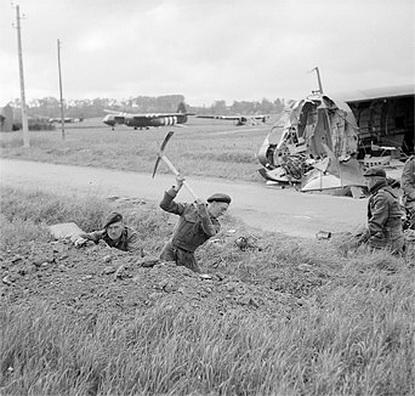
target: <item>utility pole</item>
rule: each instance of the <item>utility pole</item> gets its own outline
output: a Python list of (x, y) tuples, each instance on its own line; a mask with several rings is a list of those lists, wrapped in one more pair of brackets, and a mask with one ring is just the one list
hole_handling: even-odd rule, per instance
[(21, 115), (22, 119), (23, 139), (24, 147), (29, 149), (30, 145), (29, 131), (28, 127), (27, 112), (25, 94), (24, 79), (23, 64), (22, 47), (21, 34), (21, 30), (20, 19), (21, 21), (19, 5), (16, 5), (16, 21), (18, 45), (19, 74), (20, 78), (21, 102)]
[(64, 121), (65, 123), (64, 116), (64, 105), (63, 101), (62, 84), (61, 67), (61, 63), (60, 52), (61, 44), (59, 39), (57, 39), (58, 60), (58, 66), (59, 82), (60, 100), (61, 120), (62, 140), (65, 140), (65, 134)]

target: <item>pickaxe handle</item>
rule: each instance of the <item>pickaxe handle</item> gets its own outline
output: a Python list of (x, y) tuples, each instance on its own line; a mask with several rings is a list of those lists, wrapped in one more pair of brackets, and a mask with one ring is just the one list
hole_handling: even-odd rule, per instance
[[(163, 155), (159, 157), (161, 158), (169, 168), (176, 176), (179, 175), (179, 172), (166, 156)], [(195, 192), (194, 191), (186, 181), (183, 181), (183, 186), (185, 187), (195, 200), (197, 200), (199, 199)]]

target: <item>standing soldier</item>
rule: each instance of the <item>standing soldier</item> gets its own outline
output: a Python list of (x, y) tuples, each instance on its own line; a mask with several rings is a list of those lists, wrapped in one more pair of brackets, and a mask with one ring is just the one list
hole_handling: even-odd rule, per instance
[(385, 171), (380, 168), (370, 168), (364, 173), (370, 194), (368, 203), (367, 218), (367, 226), (363, 234), (360, 238), (359, 242), (368, 244), (371, 248), (375, 249), (388, 248), (394, 253), (403, 253), (404, 239), (402, 225), (402, 214), (397, 193), (387, 184), (386, 175)]
[(185, 266), (195, 272), (201, 272), (194, 254), (195, 250), (209, 239), (220, 231), (220, 224), (217, 219), (226, 212), (232, 199), (228, 195), (220, 193), (214, 194), (207, 199), (208, 205), (199, 200), (193, 203), (177, 203), (174, 200), (183, 185), (184, 178), (179, 175), (176, 178), (176, 185), (166, 191), (160, 205), (163, 210), (180, 216), (171, 239), (165, 245), (160, 255), (160, 259), (167, 261), (174, 261), (178, 265)]
[(401, 186), (404, 192), (403, 197), (403, 202), (409, 218), (409, 228), (415, 230), (415, 155), (412, 155), (405, 163), (402, 174), (401, 181)]

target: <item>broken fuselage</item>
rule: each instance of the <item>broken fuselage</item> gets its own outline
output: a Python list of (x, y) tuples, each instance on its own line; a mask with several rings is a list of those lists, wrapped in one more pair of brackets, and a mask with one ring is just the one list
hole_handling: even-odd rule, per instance
[(324, 94), (314, 93), (306, 98), (289, 104), (283, 115), (272, 128), (258, 152), (258, 158), (263, 167), (260, 172), (265, 179), (277, 182), (301, 185), (301, 191), (326, 190), (353, 187), (363, 187), (365, 183), (357, 158), (358, 148), (358, 129), (355, 117), (349, 106), (340, 100), (336, 101)]

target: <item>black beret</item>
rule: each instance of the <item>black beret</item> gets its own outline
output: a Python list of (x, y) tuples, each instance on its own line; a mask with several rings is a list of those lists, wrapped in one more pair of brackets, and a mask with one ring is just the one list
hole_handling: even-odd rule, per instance
[(363, 175), (365, 177), (371, 177), (375, 176), (382, 177), (386, 177), (386, 173), (384, 169), (379, 168), (375, 167), (372, 167), (365, 171)]
[(123, 218), (121, 214), (117, 212), (111, 212), (107, 217), (104, 224), (104, 228), (106, 228), (111, 224), (119, 222), (123, 220)]
[(228, 204), (232, 203), (231, 202), (231, 198), (229, 195), (222, 193), (216, 193), (212, 195), (207, 199), (207, 202), (215, 202), (213, 201), (220, 202), (224, 202)]

